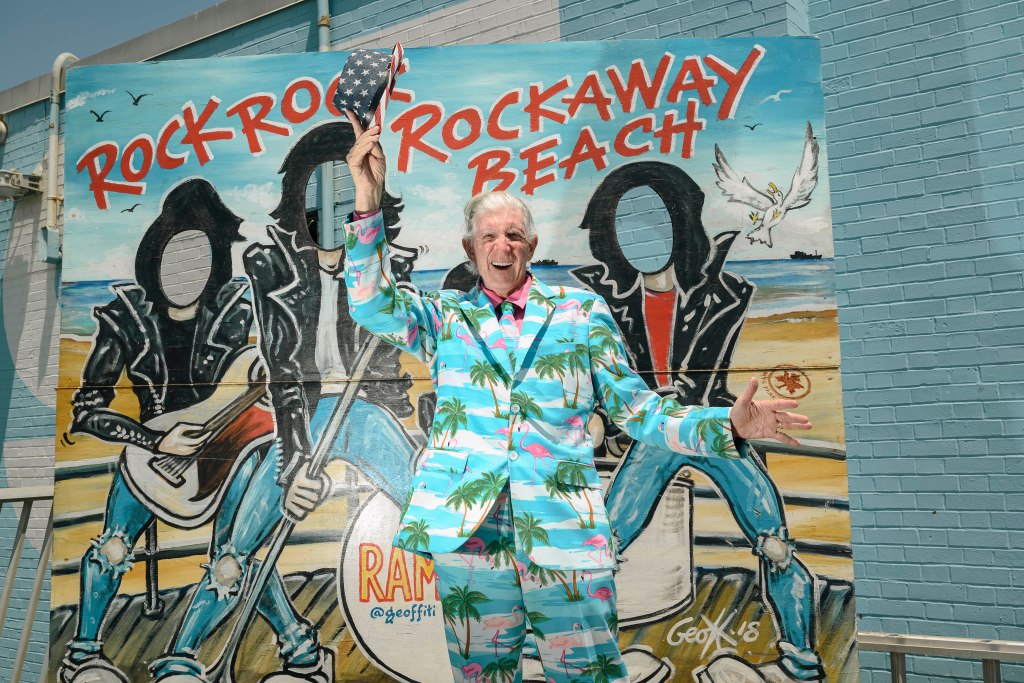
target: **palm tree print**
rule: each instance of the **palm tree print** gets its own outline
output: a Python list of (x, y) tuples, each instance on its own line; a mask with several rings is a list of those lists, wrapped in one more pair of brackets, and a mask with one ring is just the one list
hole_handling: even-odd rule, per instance
[(533, 366), (539, 377), (543, 379), (552, 379), (557, 376), (562, 383), (563, 407), (569, 407), (569, 399), (565, 392), (564, 381), (565, 373), (567, 369), (567, 359), (565, 355), (560, 353), (539, 356), (535, 361)]
[(477, 497), (480, 502), (484, 502), (496, 500), (508, 482), (508, 475), (503, 473), (485, 472), (481, 478), (475, 481), (475, 485), (477, 488)]
[(477, 606), (490, 601), (486, 595), (479, 591), (471, 590), (469, 585), (453, 587), (451, 593), (442, 600), (442, 613), (445, 619), (452, 624), (454, 633), (454, 622), (456, 618), (465, 625), (465, 646), (461, 644), (456, 633), (456, 643), (460, 649), (460, 653), (464, 659), (468, 659), (471, 634), (471, 620), (481, 620), (481, 615)]
[[(434, 440), (432, 444), (436, 447), (444, 447), (449, 437), (454, 437), (460, 429), (468, 426), (468, 420), (465, 404), (458, 398), (453, 397), (442, 400), (437, 406), (433, 430)], [(440, 443), (436, 438), (440, 429)]]
[[(510, 568), (515, 568), (515, 539), (510, 536), (502, 536), (489, 543), (486, 550), (487, 554), (491, 557), (495, 568), (501, 568), (505, 562)], [(521, 585), (521, 581), (518, 570), (515, 574), (516, 585)]]
[(726, 420), (707, 418), (698, 421), (696, 428), (696, 432), (698, 439), (698, 444), (710, 442), (710, 447), (718, 453), (723, 455), (730, 454), (735, 447), (731, 435), (731, 430), (728, 426)]
[(492, 683), (498, 683), (502, 681), (506, 683), (512, 683), (515, 679), (519, 664), (517, 660), (509, 657), (502, 657), (500, 660), (490, 662), (482, 671), (482, 676)]
[(511, 398), (512, 403), (520, 405), (520, 412), (513, 415), (509, 426), (509, 430), (507, 446), (508, 451), (512, 449), (513, 435), (517, 420), (524, 420), (530, 417), (539, 418), (541, 414), (539, 406), (529, 395), (522, 391), (514, 391)]
[[(559, 461), (555, 473), (556, 479), (575, 488), (567, 490), (569, 494), (575, 497), (581, 497), (587, 504), (589, 512), (589, 522), (584, 524), (581, 517), (581, 528), (596, 528), (594, 516), (594, 509), (589, 497), (586, 493), (587, 482), (585, 472), (587, 466), (582, 463), (574, 461)], [(572, 502), (567, 496), (565, 499), (573, 506)]]
[(581, 673), (589, 674), (593, 683), (608, 683), (615, 679), (621, 678), (623, 674), (620, 665), (613, 659), (606, 655), (599, 655), (595, 660), (582, 667)]
[(402, 543), (406, 549), (414, 551), (419, 550), (422, 545), (422, 550), (428, 550), (430, 535), (426, 530), (430, 524), (425, 520), (419, 520), (403, 527), (402, 532), (405, 537)]
[(540, 611), (528, 611), (526, 616), (535, 637), (545, 641), (547, 637), (539, 625), (551, 619)]
[(559, 497), (566, 501), (577, 515), (579, 522), (580, 528), (586, 528), (586, 523), (581, 515), (572, 502), (570, 498), (573, 491), (570, 487), (558, 478), (557, 471), (547, 475), (544, 480), (545, 488), (549, 496), (555, 497)]
[(619, 364), (620, 344), (614, 334), (607, 327), (597, 326), (592, 328), (589, 341), (591, 353), (594, 361), (607, 369), (618, 377), (623, 377), (624, 373)]
[(530, 513), (525, 513), (522, 515), (516, 516), (514, 520), (515, 527), (524, 550), (527, 554), (531, 553), (534, 547), (534, 541), (548, 546), (550, 541), (547, 531), (541, 526), (542, 520), (535, 517)]
[(465, 529), (465, 524), (469, 509), (478, 502), (479, 492), (480, 491), (477, 480), (472, 482), (466, 482), (457, 487), (446, 499), (445, 508), (463, 508), (464, 512), (461, 524), (458, 533), (458, 537), (466, 536)]
[(494, 417), (500, 417), (501, 413), (495, 390), (495, 382), (499, 381), (501, 377), (494, 367), (488, 362), (481, 360), (477, 360), (470, 366), (470, 379), (474, 386), (487, 386), (491, 391), (495, 406)]

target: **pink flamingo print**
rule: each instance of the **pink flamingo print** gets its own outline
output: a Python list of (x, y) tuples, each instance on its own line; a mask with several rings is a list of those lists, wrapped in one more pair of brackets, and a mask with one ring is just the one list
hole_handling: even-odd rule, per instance
[(484, 541), (478, 537), (472, 536), (465, 542), (464, 547), (474, 554), (465, 553), (461, 553), (460, 558), (469, 566), (469, 572), (468, 583), (473, 584), (473, 573), (476, 560), (480, 559), (486, 550), (486, 545)]
[(366, 300), (372, 297), (376, 293), (377, 289), (375, 284), (372, 280), (349, 289), (349, 296), (356, 300)]
[(367, 223), (360, 227), (357, 233), (357, 238), (361, 244), (369, 244), (376, 240), (380, 232), (381, 226), (381, 222), (376, 222), (374, 223)]
[(507, 345), (504, 339), (504, 337), (499, 335), (493, 342), (488, 344), (489, 348), (494, 349), (501, 349), (507, 352)]
[(456, 330), (456, 337), (463, 342), (464, 364), (467, 362), (467, 350), (474, 347), (475, 343), (468, 333), (463, 327), (459, 326)]
[[(576, 634), (582, 634), (582, 626), (578, 623), (574, 623), (572, 635), (568, 634), (552, 637), (547, 640), (547, 644), (554, 649), (561, 649), (562, 653), (559, 661), (562, 663), (566, 674), (568, 677), (568, 664), (566, 660), (566, 652), (583, 645), (582, 636)], [(578, 670), (583, 670), (573, 665)]]
[(530, 573), (526, 564), (518, 560), (514, 560), (516, 565), (522, 581), (529, 580), (534, 582), (538, 582), (537, 574)]
[[(599, 534), (589, 538), (582, 543), (583, 546), (591, 546), (595, 549), (588, 552), (587, 556), (599, 565), (603, 565), (603, 560), (599, 557), (606, 554), (610, 559), (611, 553), (606, 539), (603, 535)], [(594, 557), (594, 551), (600, 551), (600, 556)]]
[(592, 590), (593, 574), (592, 570), (586, 570), (581, 575), (581, 579), (586, 579), (589, 574), (590, 579), (587, 588), (587, 594), (589, 597), (596, 598), (602, 601), (608, 601), (613, 597), (613, 593), (611, 589), (605, 586), (599, 587), (596, 591)]
[[(534, 485), (536, 481), (536, 469), (538, 460), (554, 460), (554, 456), (543, 446), (537, 443), (525, 445), (525, 439), (530, 430), (530, 424), (524, 422), (521, 426), (523, 433), (520, 444), (520, 449), (524, 449), (530, 453), (534, 457), (533, 478)], [(550, 464), (544, 462), (549, 474), (551, 470)]]
[(479, 663), (473, 662), (460, 667), (465, 678), (473, 683), (478, 683), (479, 678), (482, 673), (482, 667)]
[(583, 441), (584, 429), (584, 424), (582, 418), (578, 415), (572, 415), (563, 422), (571, 427), (570, 432), (571, 433), (579, 431), (576, 437), (576, 445), (580, 445)]
[(687, 451), (682, 443), (679, 439), (678, 434), (673, 430), (668, 432), (666, 429), (665, 423), (663, 422), (658, 424), (658, 430), (664, 434), (670, 450), (678, 452), (683, 452)]
[(497, 650), (499, 644), (511, 651), (516, 648), (499, 643), (498, 637), (501, 632), (519, 625), (519, 620), (517, 617), (517, 612), (521, 612), (523, 608), (519, 605), (514, 605), (510, 616), (499, 615), (490, 617), (483, 620), (483, 626), (487, 629), (496, 629), (491, 641), (494, 647), (495, 657), (499, 656)]

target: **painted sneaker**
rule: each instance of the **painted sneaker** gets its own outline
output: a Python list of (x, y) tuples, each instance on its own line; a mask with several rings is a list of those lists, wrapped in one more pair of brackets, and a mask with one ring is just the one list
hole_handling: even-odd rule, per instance
[(70, 655), (66, 655), (62, 661), (58, 673), (58, 682), (63, 683), (130, 683), (126, 675), (104, 655), (97, 653), (77, 663), (71, 660)]
[(318, 650), (318, 659), (315, 663), (305, 666), (295, 666), (286, 664), (282, 671), (269, 674), (263, 677), (260, 683), (334, 683), (334, 652), (321, 646)]
[(726, 655), (716, 659), (709, 664), (693, 672), (693, 678), (698, 683), (812, 683), (823, 680), (819, 677), (800, 679), (791, 675), (776, 662), (767, 663), (756, 667), (734, 656)]

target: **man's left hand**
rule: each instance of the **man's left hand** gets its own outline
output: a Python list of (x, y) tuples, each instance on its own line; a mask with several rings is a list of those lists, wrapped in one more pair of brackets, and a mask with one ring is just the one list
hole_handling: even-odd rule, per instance
[(284, 510), (289, 519), (297, 523), (304, 519), (326, 499), (332, 485), (332, 481), (328, 475), (324, 474), (311, 478), (307, 462), (295, 475), (288, 488), (283, 501)]
[(798, 441), (783, 430), (808, 430), (813, 427), (807, 416), (787, 411), (799, 407), (798, 401), (788, 399), (768, 400), (752, 400), (759, 386), (757, 378), (753, 377), (742, 395), (738, 399), (730, 411), (729, 416), (735, 436), (745, 439), (772, 438), (790, 445), (799, 445)]

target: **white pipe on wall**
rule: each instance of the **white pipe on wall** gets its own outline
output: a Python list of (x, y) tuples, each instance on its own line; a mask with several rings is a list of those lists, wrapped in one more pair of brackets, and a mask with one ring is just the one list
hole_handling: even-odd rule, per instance
[(55, 59), (51, 71), (47, 174), (47, 213), (46, 222), (39, 240), (41, 261), (52, 263), (60, 262), (61, 235), (57, 220), (58, 204), (63, 199), (58, 193), (59, 169), (59, 130), (61, 77), (67, 66), (79, 60), (75, 54), (64, 52)]
[[(332, 249), (337, 247), (334, 232), (335, 217), (334, 194), (334, 162), (327, 162), (320, 167), (320, 190), (321, 204), (319, 238), (320, 244), (324, 249)], [(330, 22), (331, 18), (329, 0), (317, 0), (318, 48), (321, 52), (331, 51)]]

